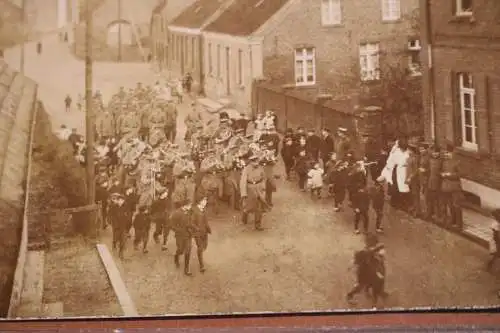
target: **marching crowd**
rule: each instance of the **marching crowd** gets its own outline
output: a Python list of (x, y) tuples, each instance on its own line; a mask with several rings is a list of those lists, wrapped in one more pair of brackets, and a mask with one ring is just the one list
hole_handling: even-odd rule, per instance
[[(365, 156), (359, 157), (347, 129), (340, 127), (334, 135), (328, 128), (322, 129), (320, 135), (300, 127), (295, 130), (289, 129), (281, 136), (277, 132), (278, 117), (270, 110), (251, 119), (247, 114), (225, 109), (213, 113), (202, 111), (197, 103), (189, 101), (190, 109), (184, 119), (186, 130), (183, 142), (176, 144), (177, 131), (178, 105), (184, 101), (181, 93), (187, 89), (185, 80), (163, 87), (158, 83), (153, 87), (140, 84), (133, 90), (120, 89), (105, 107), (101, 94), (96, 92), (94, 101), (97, 112), (96, 133), (97, 145), (95, 149), (97, 200), (101, 203), (104, 226), (111, 224), (113, 232), (113, 245), (123, 258), (126, 240), (134, 228), (134, 247), (147, 251), (151, 226), (154, 226), (153, 238), (165, 251), (170, 232), (174, 232), (177, 248), (174, 258), (175, 266), (180, 267), (180, 257), (184, 255), (184, 273), (191, 276), (190, 266), (191, 244), (195, 241), (200, 271), (205, 271), (203, 256), (211, 231), (209, 220), (211, 214), (218, 214), (220, 202), (225, 201), (234, 209), (240, 210), (242, 223), (247, 224), (252, 214), (255, 230), (262, 230), (262, 216), (273, 208), (273, 194), (276, 190), (276, 164), (281, 156), (288, 182), (295, 179), (300, 190), (309, 192), (312, 198), (333, 197), (333, 211), (343, 211), (346, 198), (354, 213), (354, 232), (360, 234), (360, 222), (365, 235), (366, 248), (356, 253), (355, 259), (358, 275), (358, 284), (348, 296), (349, 300), (360, 290), (370, 290), (375, 303), (378, 297), (386, 295), (384, 289), (385, 274), (383, 248), (376, 234), (369, 232), (369, 209), (373, 209), (376, 215), (375, 228), (377, 233), (383, 233), (383, 214), (386, 195), (390, 196), (390, 205), (417, 217), (433, 219), (459, 227), (462, 223), (460, 204), (462, 194), (458, 172), (458, 165), (453, 155), (453, 147), (447, 146), (442, 152), (439, 147), (422, 142), (410, 143), (404, 136), (380, 149), (365, 149)], [(85, 141), (73, 130), (63, 129), (65, 138), (73, 143), (76, 158), (85, 166)]]

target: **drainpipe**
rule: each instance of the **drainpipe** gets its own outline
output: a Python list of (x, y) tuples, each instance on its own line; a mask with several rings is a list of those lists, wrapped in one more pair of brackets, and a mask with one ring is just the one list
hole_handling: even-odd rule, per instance
[(437, 126), (435, 105), (434, 94), (434, 80), (433, 53), (433, 34), (431, 18), (431, 5), (430, 0), (424, 0), (424, 27), (425, 37), (427, 41), (427, 54), (425, 55), (427, 58), (427, 64), (428, 68), (427, 85), (428, 87), (427, 96), (429, 100), (430, 115), (431, 129), (430, 127), (431, 133), (430, 134), (432, 139), (435, 141), (436, 140)]

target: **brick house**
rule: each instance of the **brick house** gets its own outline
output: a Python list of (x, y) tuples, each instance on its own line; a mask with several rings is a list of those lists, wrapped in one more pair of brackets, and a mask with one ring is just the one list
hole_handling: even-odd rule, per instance
[(202, 30), (222, 13), (233, 0), (198, 0), (188, 7), (168, 25), (168, 44), (171, 45), (169, 54), (168, 69), (175, 76), (182, 76), (189, 72), (193, 78), (193, 84), (201, 89), (204, 85), (204, 74), (203, 67)]
[(196, 0), (159, 0), (159, 4), (155, 7), (151, 16), (150, 27), (151, 50), (152, 54), (152, 60), (160, 70), (165, 69), (168, 59), (168, 24), (184, 10)]
[(205, 91), (208, 97), (217, 100), (226, 99), (238, 109), (247, 109), (251, 101), (251, 90), (253, 80), (263, 76), (264, 41), (280, 24), (279, 17), (287, 14), (293, 1), (287, 0), (264, 1), (260, 0), (236, 0), (221, 15), (203, 30), (205, 74)]
[(488, 208), (499, 205), (500, 199), (500, 2), (496, 0), (475, 1), (471, 0), (437, 0), (429, 1), (421, 0), (421, 26), (424, 27), (422, 35), (423, 89), (425, 111), (426, 135), (429, 139), (435, 139), (439, 144), (452, 143), (457, 147), (457, 154), (460, 158), (463, 177), (462, 181), (463, 189), (479, 197), (481, 206)]
[[(344, 0), (295, 0), (270, 2), (254, 0), (255, 1), (237, 1), (216, 21), (207, 27), (204, 32), (206, 49), (210, 40), (225, 36), (228, 42), (233, 35), (232, 55), (238, 54), (238, 41), (253, 38), (254, 50), (258, 42), (260, 49), (251, 55), (261, 59), (252, 61), (254, 76), (262, 75), (270, 82), (279, 86), (286, 85), (288, 89), (295, 89), (301, 94), (314, 96), (326, 93), (340, 95), (350, 92), (359, 85), (360, 78), (365, 81), (377, 81), (380, 77), (379, 67), (387, 60), (403, 62), (417, 74), (419, 65), (419, 44), (414, 25), (418, 7), (418, 0), (384, 0), (380, 1)], [(235, 94), (239, 94), (245, 89), (246, 83), (238, 90), (227, 89), (228, 85), (223, 76), (219, 81), (219, 92)], [(206, 88), (210, 91), (215, 91), (217, 75), (208, 76)], [(235, 83), (240, 82), (234, 73), (231, 78)], [(212, 50), (212, 58), (217, 59), (216, 51)], [(260, 10), (264, 12), (260, 15), (251, 15)], [(247, 26), (253, 27), (254, 31), (248, 31)], [(248, 46), (241, 51), (248, 53)]]

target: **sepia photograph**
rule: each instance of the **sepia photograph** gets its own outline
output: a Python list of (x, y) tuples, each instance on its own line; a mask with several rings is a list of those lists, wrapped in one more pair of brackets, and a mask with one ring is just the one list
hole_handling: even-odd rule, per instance
[(500, 149), (500, 0), (0, 0), (0, 317), (4, 319), (90, 318), (358, 311), (493, 308), (500, 306)]

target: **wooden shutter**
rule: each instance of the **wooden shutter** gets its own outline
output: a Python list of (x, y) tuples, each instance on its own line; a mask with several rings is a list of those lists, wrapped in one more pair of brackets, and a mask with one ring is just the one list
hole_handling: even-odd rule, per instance
[(488, 108), (490, 115), (491, 122), (489, 128), (491, 129), (492, 141), (491, 139), (492, 145), (491, 149), (495, 154), (500, 155), (500, 77), (488, 77), (487, 84)]
[(489, 113), (487, 88), (488, 86), (487, 77), (483, 75), (475, 75), (473, 79), (475, 91), (475, 107), (477, 116), (476, 117), (477, 125), (476, 135), (479, 151), (483, 153), (491, 153), (490, 140), (490, 120)]
[[(450, 71), (443, 76), (444, 79), (443, 84), (443, 110), (436, 110), (441, 114), (438, 114), (438, 121), (437, 125), (438, 131), (437, 135), (442, 138), (448, 142), (457, 142), (454, 133), (454, 129), (457, 126), (453, 124), (456, 120), (455, 113), (455, 92), (454, 92), (456, 72)], [(444, 135), (439, 135), (440, 130), (444, 131)], [(461, 129), (459, 132), (461, 137)]]

